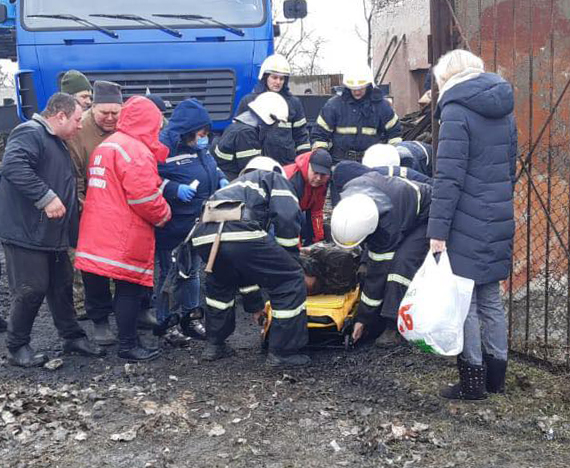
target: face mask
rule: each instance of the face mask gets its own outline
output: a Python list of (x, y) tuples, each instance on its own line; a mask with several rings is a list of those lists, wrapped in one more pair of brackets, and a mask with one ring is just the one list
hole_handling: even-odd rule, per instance
[(195, 145), (198, 149), (207, 149), (209, 145), (209, 140), (208, 136), (205, 136), (198, 138)]

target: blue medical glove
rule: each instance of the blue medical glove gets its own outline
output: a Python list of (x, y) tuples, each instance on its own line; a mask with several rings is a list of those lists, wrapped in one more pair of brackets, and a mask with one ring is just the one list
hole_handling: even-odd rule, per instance
[(193, 188), (188, 185), (182, 184), (178, 187), (177, 195), (180, 200), (187, 203), (191, 201), (195, 195), (197, 190)]
[(223, 178), (224, 179), (220, 179), (219, 184), (219, 188), (223, 188), (229, 185), (229, 181), (227, 179)]

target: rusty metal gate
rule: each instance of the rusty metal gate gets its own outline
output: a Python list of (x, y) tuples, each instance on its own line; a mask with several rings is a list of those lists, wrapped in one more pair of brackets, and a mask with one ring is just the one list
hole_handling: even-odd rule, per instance
[(570, 89), (570, 0), (458, 0), (450, 3), (454, 10), (458, 36), (464, 37), (464, 46), (484, 59), (487, 69), (499, 73), (514, 85), (519, 139), (518, 180), (515, 191), (515, 207), (516, 229), (512, 273), (504, 288), (509, 320), (510, 346), (512, 350), (556, 364), (570, 366), (570, 286), (568, 279), (570, 272)]

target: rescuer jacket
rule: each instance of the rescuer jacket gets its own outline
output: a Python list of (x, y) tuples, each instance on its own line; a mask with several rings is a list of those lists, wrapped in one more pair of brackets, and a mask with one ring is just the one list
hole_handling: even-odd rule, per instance
[[(293, 188), (289, 181), (278, 173), (259, 170), (255, 170), (242, 175), (225, 187), (216, 191), (210, 200), (215, 201), (224, 200), (240, 202), (244, 204), (241, 221), (229, 221), (224, 224), (221, 240), (225, 242), (229, 241), (236, 242), (262, 238), (270, 232), (276, 242), (294, 256), (298, 256), (298, 247), (302, 216), (297, 197)], [(195, 247), (213, 243), (219, 226), (218, 222), (204, 222), (200, 221), (195, 230), (192, 237), (192, 243)]]
[(295, 158), (295, 163), (284, 167), (287, 177), (294, 187), (296, 195), (299, 200), (300, 209), (305, 213), (306, 217), (307, 231), (309, 235), (307, 239), (303, 239), (303, 244), (308, 245), (324, 240), (324, 215), (323, 210), (326, 198), (328, 183), (318, 187), (312, 187), (308, 181), (308, 171), (312, 152), (307, 152)]
[[(277, 161), (282, 165), (292, 164), (296, 156), (310, 149), (309, 136), (304, 109), (299, 99), (292, 95), (286, 83), (279, 93), (287, 102), (289, 110), (289, 114), (287, 122), (279, 122), (276, 127), (271, 127), (268, 132), (265, 145), (271, 157)], [(252, 101), (260, 94), (269, 91), (266, 85), (266, 76), (264, 79), (257, 84), (253, 92), (245, 96), (240, 102), (237, 112), (238, 115), (248, 110), (248, 104)]]
[(146, 98), (136, 96), (129, 99), (123, 107), (118, 123), (116, 132), (96, 148), (91, 155), (88, 170), (88, 188), (80, 225), (80, 232), (75, 264), (78, 269), (98, 275), (152, 287), (155, 245), (154, 228), (162, 226), (170, 219), (171, 211), (162, 194), (162, 179), (158, 176), (157, 161), (165, 161), (168, 150), (158, 139), (162, 116), (156, 106)]
[(402, 141), (401, 134), (401, 126), (397, 115), (388, 102), (384, 98), (380, 89), (369, 86), (365, 95), (359, 101), (353, 97), (349, 89), (344, 89), (342, 95), (336, 95), (329, 99), (322, 109), (312, 130), (311, 139), (313, 148), (320, 147), (328, 149), (332, 156), (335, 164), (347, 158), (348, 152), (362, 153), (371, 146), (377, 143), (383, 143), (396, 144)]

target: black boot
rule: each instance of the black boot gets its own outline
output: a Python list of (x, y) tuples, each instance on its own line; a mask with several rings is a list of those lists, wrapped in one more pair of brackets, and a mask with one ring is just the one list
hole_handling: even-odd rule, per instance
[(146, 308), (141, 311), (138, 317), (137, 327), (141, 329), (147, 329), (152, 330), (159, 325), (157, 320), (156, 315), (155, 309), (150, 308)]
[(3, 332), (5, 332), (7, 329), (7, 323), (1, 316), (0, 319), (0, 333)]
[(302, 367), (310, 365), (312, 359), (308, 356), (303, 354), (294, 354), (285, 356), (269, 352), (266, 359), (266, 364), (270, 367), (276, 368), (285, 367)]
[(460, 382), (452, 386), (449, 386), (441, 390), (440, 394), (443, 398), (458, 400), (482, 400), (488, 398), (485, 392), (486, 384), (486, 372), (485, 365), (478, 366), (469, 364), (458, 356), (457, 363), (459, 372)]
[(217, 360), (234, 355), (235, 351), (224, 343), (219, 344), (207, 342), (201, 356), (202, 360), (209, 361), (213, 361)]
[(69, 354), (76, 354), (88, 357), (101, 357), (106, 354), (104, 350), (96, 344), (90, 341), (85, 337), (81, 337), (75, 339), (65, 340), (63, 345), (63, 349), (64, 353)]
[(109, 323), (107, 319), (97, 322), (93, 322), (93, 341), (101, 346), (109, 346), (114, 344), (118, 341), (115, 335), (112, 331)]
[(191, 311), (187, 314), (183, 315), (180, 320), (180, 326), (182, 333), (186, 336), (199, 340), (206, 340), (206, 331), (204, 325), (201, 320), (203, 315), (201, 309), (197, 308)]
[(180, 320), (180, 316), (176, 313), (172, 313), (172, 314), (168, 316), (165, 320), (157, 324), (153, 329), (153, 336), (164, 336), (168, 330), (174, 327), (179, 324)]
[(483, 358), (487, 367), (486, 384), (486, 389), (488, 393), (505, 393), (505, 382), (507, 365), (507, 361), (497, 359), (490, 355), (484, 353)]
[(45, 354), (41, 353), (36, 353), (30, 345), (25, 345), (15, 350), (8, 350), (8, 363), (14, 366), (22, 367), (26, 368), (35, 367), (40, 367), (44, 365), (49, 359)]
[(405, 342), (405, 341), (397, 329), (397, 325), (395, 321), (387, 319), (383, 319), (385, 323), (385, 328), (381, 335), (375, 340), (375, 346), (382, 348), (389, 348), (397, 346)]
[(155, 359), (159, 357), (161, 353), (159, 349), (152, 349), (136, 345), (135, 347), (127, 349), (119, 349), (118, 356), (131, 362), (139, 362), (150, 361)]

